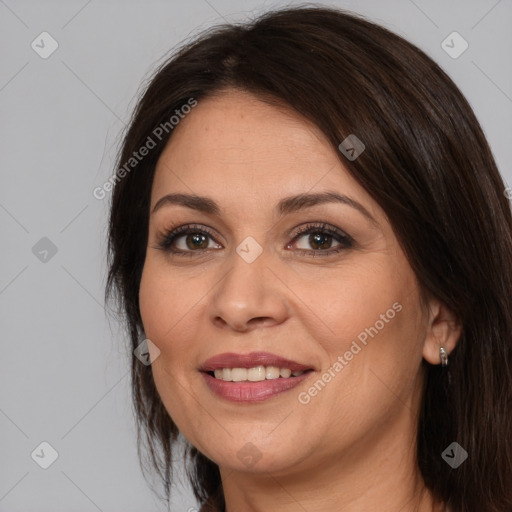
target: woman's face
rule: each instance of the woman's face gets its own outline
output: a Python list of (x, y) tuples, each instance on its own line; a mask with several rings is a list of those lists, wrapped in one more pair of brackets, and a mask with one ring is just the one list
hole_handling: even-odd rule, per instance
[[(151, 366), (155, 382), (166, 409), (186, 439), (221, 467), (250, 472), (271, 471), (278, 475), (317, 467), (326, 462), (347, 460), (380, 444), (392, 449), (413, 433), (422, 384), (421, 363), (428, 322), (420, 306), (418, 283), (382, 209), (347, 172), (337, 154), (317, 128), (293, 112), (273, 107), (244, 92), (232, 91), (202, 101), (179, 123), (159, 160), (152, 189), (148, 245), (140, 288), (140, 308), (146, 336), (160, 351)], [(200, 369), (207, 359), (222, 353), (246, 354), (265, 351), (312, 368), (290, 389), (248, 401), (237, 401), (214, 393)], [(205, 197), (218, 206), (218, 213), (204, 211), (161, 198), (172, 193)], [(256, 387), (262, 394), (275, 384), (275, 378), (259, 382), (226, 382), (222, 387), (246, 399)], [(329, 193), (349, 197), (350, 201), (288, 200), (294, 196)], [(158, 245), (171, 229), (192, 225), (192, 233), (179, 234), (166, 251)], [(261, 372), (253, 369), (247, 375), (231, 372), (244, 380)], [(278, 377), (289, 384), (295, 377)], [(269, 377), (276, 377), (275, 370), (269, 369)], [(312, 225), (311, 232), (297, 234)]]

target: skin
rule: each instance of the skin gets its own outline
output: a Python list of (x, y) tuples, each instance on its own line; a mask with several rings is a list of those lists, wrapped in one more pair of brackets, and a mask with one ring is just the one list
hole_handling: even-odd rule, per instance
[[(179, 123), (158, 162), (151, 194), (151, 210), (162, 196), (175, 192), (212, 197), (222, 209), (219, 217), (178, 205), (165, 205), (150, 215), (147, 251), (140, 287), (140, 308), (146, 335), (160, 351), (152, 365), (155, 382), (165, 407), (185, 438), (220, 467), (227, 512), (265, 510), (323, 512), (443, 510), (435, 507), (415, 463), (416, 429), (423, 379), (422, 358), (439, 365), (439, 346), (451, 353), (460, 335), (460, 326), (446, 306), (432, 297), (427, 310), (421, 306), (418, 283), (383, 210), (349, 174), (338, 155), (318, 128), (293, 111), (270, 105), (245, 92), (230, 89), (202, 101)], [(217, 397), (209, 390), (197, 368), (207, 359), (222, 352), (247, 353), (253, 351), (268, 351), (316, 368), (300, 386), (259, 403), (238, 404)], [(366, 207), (378, 224), (378, 228), (356, 209), (340, 203), (327, 203), (279, 217), (273, 210), (280, 199), (295, 194), (328, 191), (346, 194)], [(325, 387), (305, 405), (298, 400), (349, 348), (363, 330), (374, 325), (397, 302), (403, 308), (379, 330)], [(307, 233), (293, 243), (293, 234), (309, 222), (325, 222), (354, 238), (354, 245), (336, 254), (308, 256), (298, 250), (323, 250)], [(211, 228), (215, 236), (206, 238), (202, 255), (190, 240), (194, 235), (183, 235), (175, 241), (175, 248), (194, 253), (190, 257), (174, 255), (159, 248), (159, 238), (172, 228), (190, 223)], [(247, 236), (252, 236), (264, 251), (250, 264), (235, 250)], [(250, 441), (252, 453), (262, 456), (251, 466), (236, 455)], [(341, 246), (333, 237), (324, 250)]]

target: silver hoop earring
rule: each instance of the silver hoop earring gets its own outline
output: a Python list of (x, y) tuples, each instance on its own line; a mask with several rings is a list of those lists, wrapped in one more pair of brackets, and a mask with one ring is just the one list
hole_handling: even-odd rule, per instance
[(441, 365), (442, 367), (446, 367), (448, 364), (448, 356), (446, 351), (442, 346), (440, 349), (440, 355)]

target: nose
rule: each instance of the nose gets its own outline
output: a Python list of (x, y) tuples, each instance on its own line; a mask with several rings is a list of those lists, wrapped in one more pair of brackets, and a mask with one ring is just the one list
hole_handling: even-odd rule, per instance
[(258, 327), (276, 325), (284, 322), (288, 314), (287, 300), (283, 290), (285, 286), (268, 266), (268, 261), (263, 252), (257, 259), (248, 264), (238, 253), (234, 252), (229, 262), (230, 268), (218, 284), (211, 296), (210, 309), (210, 318), (217, 327), (245, 332)]

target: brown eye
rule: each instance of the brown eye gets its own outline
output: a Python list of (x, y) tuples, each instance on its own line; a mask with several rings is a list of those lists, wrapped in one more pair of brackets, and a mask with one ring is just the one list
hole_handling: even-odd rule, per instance
[(307, 242), (314, 250), (323, 249), (329, 249), (333, 241), (333, 236), (328, 234), (324, 234), (320, 232), (319, 233), (309, 234)]
[[(206, 249), (208, 246), (208, 235), (206, 235), (201, 233), (197, 233), (192, 235), (190, 234), (185, 236), (185, 240), (186, 246), (190, 249)], [(176, 237), (179, 239), (180, 237)]]
[[(193, 226), (181, 226), (164, 235), (159, 242), (159, 247), (164, 250), (172, 253), (181, 254), (185, 254), (200, 253), (209, 249), (209, 245), (210, 241), (214, 241), (213, 236), (207, 229), (203, 227), (201, 228)], [(220, 248), (221, 246), (215, 242), (216, 248)]]
[[(331, 227), (322, 223), (318, 225), (314, 224), (308, 225), (296, 234), (293, 241), (294, 243), (303, 238), (305, 239), (304, 245), (307, 247), (298, 247), (297, 249), (301, 254), (324, 255), (331, 254), (340, 252), (345, 249), (351, 248), (354, 244), (354, 240), (337, 228)], [(338, 245), (332, 248), (333, 242), (338, 242)]]

